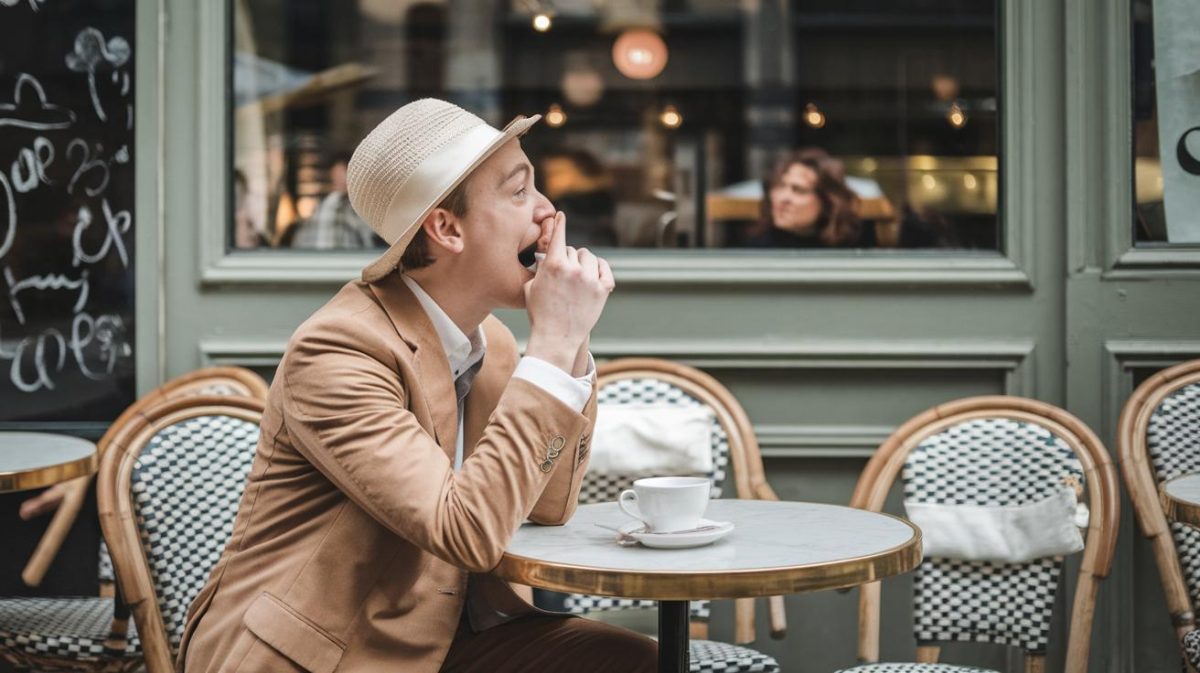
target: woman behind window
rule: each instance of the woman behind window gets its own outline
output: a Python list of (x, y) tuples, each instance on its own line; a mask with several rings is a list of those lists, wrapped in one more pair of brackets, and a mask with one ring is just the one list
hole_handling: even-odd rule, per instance
[(805, 148), (785, 154), (776, 164), (767, 181), (760, 222), (746, 231), (744, 245), (751, 247), (774, 247), (793, 248), (816, 247), (873, 247), (874, 243), (861, 241), (863, 230), (856, 214), (857, 195), (846, 185), (844, 164), (819, 148)]

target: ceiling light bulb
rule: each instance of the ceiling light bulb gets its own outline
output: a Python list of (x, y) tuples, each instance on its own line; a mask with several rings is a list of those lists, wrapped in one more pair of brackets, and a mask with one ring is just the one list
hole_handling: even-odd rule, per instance
[(535, 30), (539, 32), (546, 32), (551, 28), (552, 24), (551, 17), (545, 12), (539, 12), (532, 18), (532, 25)]
[(668, 61), (668, 52), (666, 44), (657, 33), (646, 29), (632, 29), (622, 32), (613, 44), (612, 57), (615, 67), (626, 77), (639, 80), (650, 79), (660, 74)]
[(808, 103), (805, 107), (803, 118), (806, 124), (813, 128), (822, 128), (825, 124), (826, 118), (823, 112), (813, 103)]
[(552, 104), (549, 108), (545, 116), (546, 125), (556, 128), (563, 126), (567, 120), (567, 116), (559, 104)]
[(978, 186), (978, 182), (976, 178), (973, 174), (968, 173), (964, 175), (963, 182), (966, 189), (971, 190), (976, 190)]
[(678, 128), (682, 123), (683, 118), (674, 105), (667, 105), (660, 115), (660, 121), (665, 127), (673, 129)]
[(935, 189), (937, 185), (937, 181), (932, 175), (928, 174), (924, 174), (921, 179), (922, 184), (925, 189), (931, 191)]

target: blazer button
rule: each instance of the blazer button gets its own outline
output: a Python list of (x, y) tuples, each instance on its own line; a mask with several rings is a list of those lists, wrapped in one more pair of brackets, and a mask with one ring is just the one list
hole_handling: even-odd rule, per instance
[(552, 470), (553, 466), (553, 462), (549, 459), (548, 459), (541, 463), (540, 468), (543, 473), (548, 473)]

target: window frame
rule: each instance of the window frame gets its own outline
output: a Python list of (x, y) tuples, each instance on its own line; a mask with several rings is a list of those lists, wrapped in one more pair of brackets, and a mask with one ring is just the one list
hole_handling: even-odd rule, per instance
[[(705, 249), (664, 251), (609, 248), (603, 251), (620, 283), (659, 286), (707, 284), (718, 285), (944, 285), (1033, 290), (1035, 283), (1035, 248), (1038, 223), (1058, 220), (1053, 208), (1058, 199), (1046, 193), (1059, 183), (1048, 138), (1042, 137), (1037, 126), (1021, 122), (1048, 111), (1039, 109), (1038, 90), (1058, 83), (1038, 63), (1055, 62), (1057, 43), (1038, 32), (1038, 14), (1055, 10), (1039, 0), (998, 0), (999, 100), (1001, 127), (999, 166), (1001, 194), (997, 216), (1001, 231), (1001, 251), (880, 250), (806, 251)], [(343, 283), (354, 278), (379, 252), (242, 251), (228, 249), (231, 188), (229, 119), (232, 34), (231, 2), (201, 2), (194, 34), (198, 52), (197, 100), (205, 105), (198, 112), (197, 145), (198, 197), (198, 251), (202, 286), (274, 284), (292, 286)]]

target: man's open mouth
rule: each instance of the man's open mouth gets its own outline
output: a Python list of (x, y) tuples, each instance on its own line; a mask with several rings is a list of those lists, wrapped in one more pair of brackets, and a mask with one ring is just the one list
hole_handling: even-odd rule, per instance
[(532, 272), (536, 272), (537, 258), (536, 254), (538, 242), (536, 241), (520, 251), (517, 256), (519, 261), (523, 267)]

